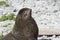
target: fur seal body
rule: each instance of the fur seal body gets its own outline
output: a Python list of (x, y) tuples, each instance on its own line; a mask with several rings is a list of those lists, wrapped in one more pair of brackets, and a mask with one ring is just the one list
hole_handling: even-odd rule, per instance
[(38, 34), (38, 29), (37, 25), (35, 21), (32, 17), (31, 14), (32, 10), (28, 8), (24, 8), (20, 10), (16, 18), (15, 24), (13, 29), (12, 32), (11, 32), (3, 38), (1, 39), (4, 40), (37, 40)]

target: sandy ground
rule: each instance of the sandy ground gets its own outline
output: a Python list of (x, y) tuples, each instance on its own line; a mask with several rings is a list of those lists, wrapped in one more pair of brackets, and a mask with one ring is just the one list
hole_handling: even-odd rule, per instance
[(39, 35), (58, 35), (56, 34), (60, 35), (60, 31), (59, 33), (60, 29), (56, 28), (39, 28)]

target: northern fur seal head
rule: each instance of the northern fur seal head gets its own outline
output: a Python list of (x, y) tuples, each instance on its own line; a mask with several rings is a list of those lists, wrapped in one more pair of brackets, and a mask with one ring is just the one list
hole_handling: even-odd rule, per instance
[(31, 16), (32, 9), (26, 8), (24, 8), (20, 10), (17, 16), (17, 19), (24, 20), (26, 20), (30, 18)]

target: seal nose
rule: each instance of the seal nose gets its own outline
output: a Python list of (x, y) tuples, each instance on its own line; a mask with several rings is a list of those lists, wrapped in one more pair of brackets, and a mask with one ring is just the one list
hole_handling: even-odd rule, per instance
[(27, 15), (30, 14), (30, 10), (31, 12), (30, 8), (28, 11), (27, 9)]

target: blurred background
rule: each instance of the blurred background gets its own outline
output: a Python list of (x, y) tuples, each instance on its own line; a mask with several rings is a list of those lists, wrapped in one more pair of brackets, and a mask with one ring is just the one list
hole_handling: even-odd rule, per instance
[(31, 8), (32, 10), (32, 16), (35, 20), (39, 28), (40, 31), (40, 28), (45, 28), (52, 29), (57, 28), (55, 29), (60, 29), (60, 0), (0, 0), (0, 37), (1, 37), (9, 33), (12, 29), (14, 25), (16, 16), (18, 13), (20, 9), (27, 7), (27, 8)]

